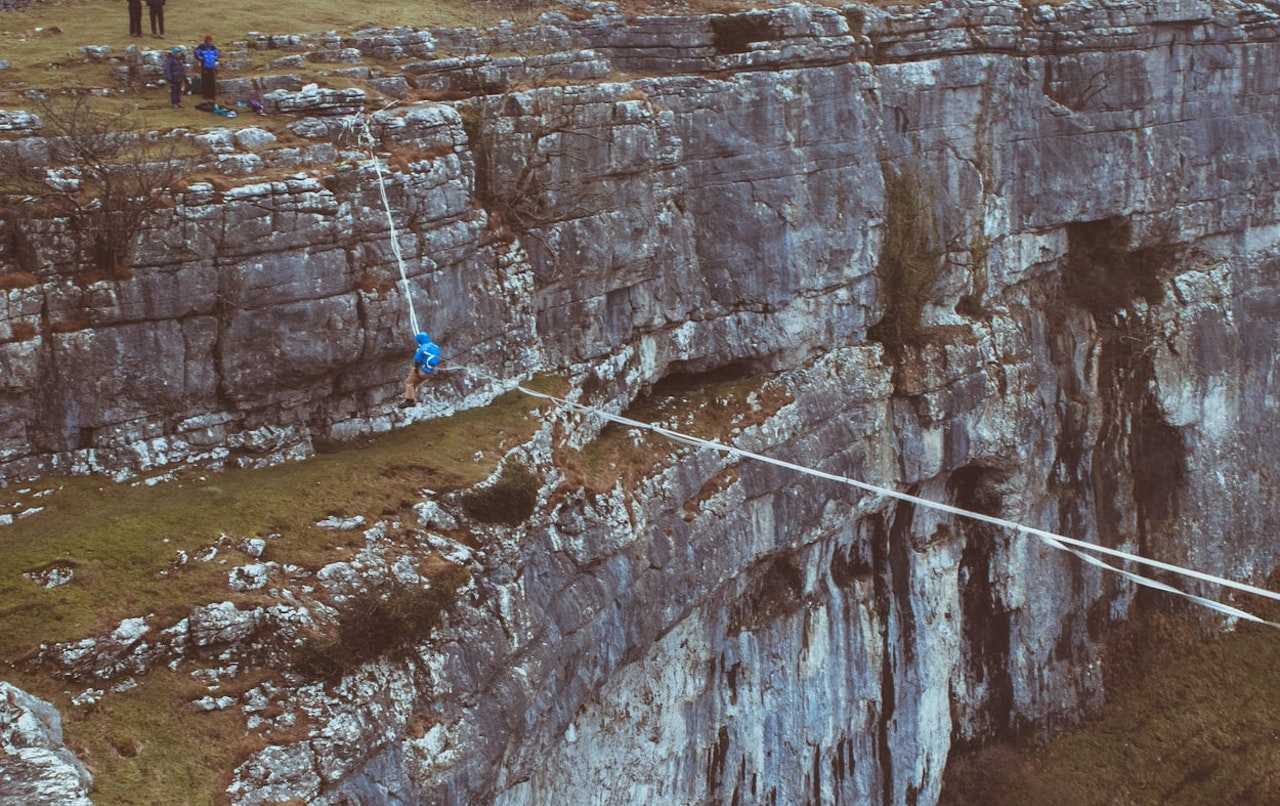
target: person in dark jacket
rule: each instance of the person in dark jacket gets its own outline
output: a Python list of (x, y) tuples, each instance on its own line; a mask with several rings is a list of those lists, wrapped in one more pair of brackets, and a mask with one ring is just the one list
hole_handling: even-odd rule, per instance
[(127, 0), (127, 5), (129, 17), (129, 35), (132, 37), (142, 37), (142, 0)]
[(165, 0), (147, 0), (149, 11), (149, 18), (152, 36), (158, 38), (164, 36), (164, 10)]
[(208, 100), (214, 100), (216, 96), (216, 73), (219, 63), (220, 52), (213, 42), (212, 35), (206, 35), (202, 44), (197, 47), (194, 52), (195, 58), (201, 69), (201, 89), (203, 97)]
[(169, 86), (171, 105), (174, 109), (182, 109), (181, 97), (183, 86), (186, 80), (186, 64), (181, 48), (175, 47), (168, 52), (163, 68), (166, 80)]

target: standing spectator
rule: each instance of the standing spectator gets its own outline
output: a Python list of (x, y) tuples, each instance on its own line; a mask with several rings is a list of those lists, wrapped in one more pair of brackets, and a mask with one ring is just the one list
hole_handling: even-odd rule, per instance
[(127, 0), (127, 5), (129, 17), (129, 35), (132, 37), (142, 37), (142, 0)]
[(214, 100), (216, 96), (216, 73), (219, 63), (220, 52), (214, 44), (212, 35), (206, 35), (202, 44), (197, 47), (194, 52), (195, 57), (201, 68), (201, 89), (203, 97), (208, 100)]
[(168, 52), (164, 66), (164, 74), (169, 86), (171, 105), (174, 109), (182, 109), (181, 98), (183, 86), (186, 80), (186, 65), (182, 48), (174, 47)]
[(149, 8), (149, 18), (152, 36), (159, 38), (164, 36), (164, 10), (165, 0), (146, 0)]

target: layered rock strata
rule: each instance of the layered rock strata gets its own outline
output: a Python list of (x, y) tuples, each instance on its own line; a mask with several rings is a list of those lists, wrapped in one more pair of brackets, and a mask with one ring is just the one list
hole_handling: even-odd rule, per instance
[[(539, 28), (486, 31), (493, 48), (592, 53), (518, 67), (607, 64), (645, 78), (506, 89), (501, 69), (468, 86), (482, 66), (405, 67), (405, 81), (491, 98), (421, 103), (376, 115), (418, 311), (461, 370), (434, 394), (426, 415), (485, 400), (503, 379), (541, 368), (568, 374), (592, 403), (617, 410), (672, 373), (776, 373), (790, 400), (733, 435), (743, 447), (1220, 574), (1257, 579), (1274, 568), (1277, 491), (1266, 461), (1277, 454), (1277, 104), (1280, 16), (1260, 4), (1185, 2), (1043, 5), (969, 2), (894, 10), (799, 8), (700, 18), (545, 17)], [(520, 451), (543, 478), (541, 505), (521, 528), (488, 530), (486, 568), (438, 635), (406, 663), (379, 663), (304, 697), (311, 735), (247, 759), (228, 790), (233, 801), (589, 803), (934, 803), (950, 753), (973, 742), (1073, 723), (1100, 699), (1107, 628), (1149, 605), (1132, 591), (1034, 543), (785, 473), (687, 449), (635, 485), (595, 494), (568, 481), (559, 451), (592, 441), (600, 425), (566, 417)], [(407, 325), (370, 167), (354, 161), (327, 174), (260, 181), (223, 191), (199, 184), (146, 236), (133, 279), (80, 283), (57, 221), (39, 223), (39, 284), (7, 292), (0, 314), (0, 473), (13, 477), (57, 470), (142, 474), (183, 462), (252, 464), (306, 456), (316, 440), (391, 428)], [(305, 131), (330, 139), (333, 126), (313, 120)]]

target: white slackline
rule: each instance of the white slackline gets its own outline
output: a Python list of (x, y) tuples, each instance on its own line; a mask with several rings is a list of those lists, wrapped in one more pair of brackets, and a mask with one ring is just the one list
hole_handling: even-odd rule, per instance
[(1273, 623), (1235, 607), (1180, 590), (1164, 583), (1113, 566), (1083, 551), (1093, 552), (1156, 568), (1186, 577), (1280, 601), (1280, 593), (1111, 548), (1079, 540), (981, 513), (972, 511), (755, 453), (724, 444), (679, 433), (663, 427), (603, 411), (518, 385), (517, 389), (530, 396), (547, 400), (582, 413), (598, 416), (621, 425), (650, 431), (679, 442), (773, 465), (779, 467), (851, 486), (865, 491), (1034, 536), (1052, 547), (1069, 552), (1095, 567), (1117, 573), (1140, 585), (1184, 597), (1213, 610), (1248, 621), (1280, 628), (1280, 624)]

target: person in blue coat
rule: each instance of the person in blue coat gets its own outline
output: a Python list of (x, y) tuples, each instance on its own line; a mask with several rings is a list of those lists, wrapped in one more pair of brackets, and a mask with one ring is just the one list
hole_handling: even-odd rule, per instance
[(202, 43), (194, 49), (195, 60), (201, 69), (201, 90), (204, 98), (211, 101), (216, 98), (216, 73), (219, 65), (220, 51), (214, 44), (212, 35), (206, 35)]
[(404, 382), (404, 397), (400, 405), (401, 409), (417, 405), (417, 393), (421, 383), (433, 374), (441, 362), (440, 349), (430, 338), (426, 332), (417, 334), (416, 338), (417, 348), (413, 357), (412, 365)]

